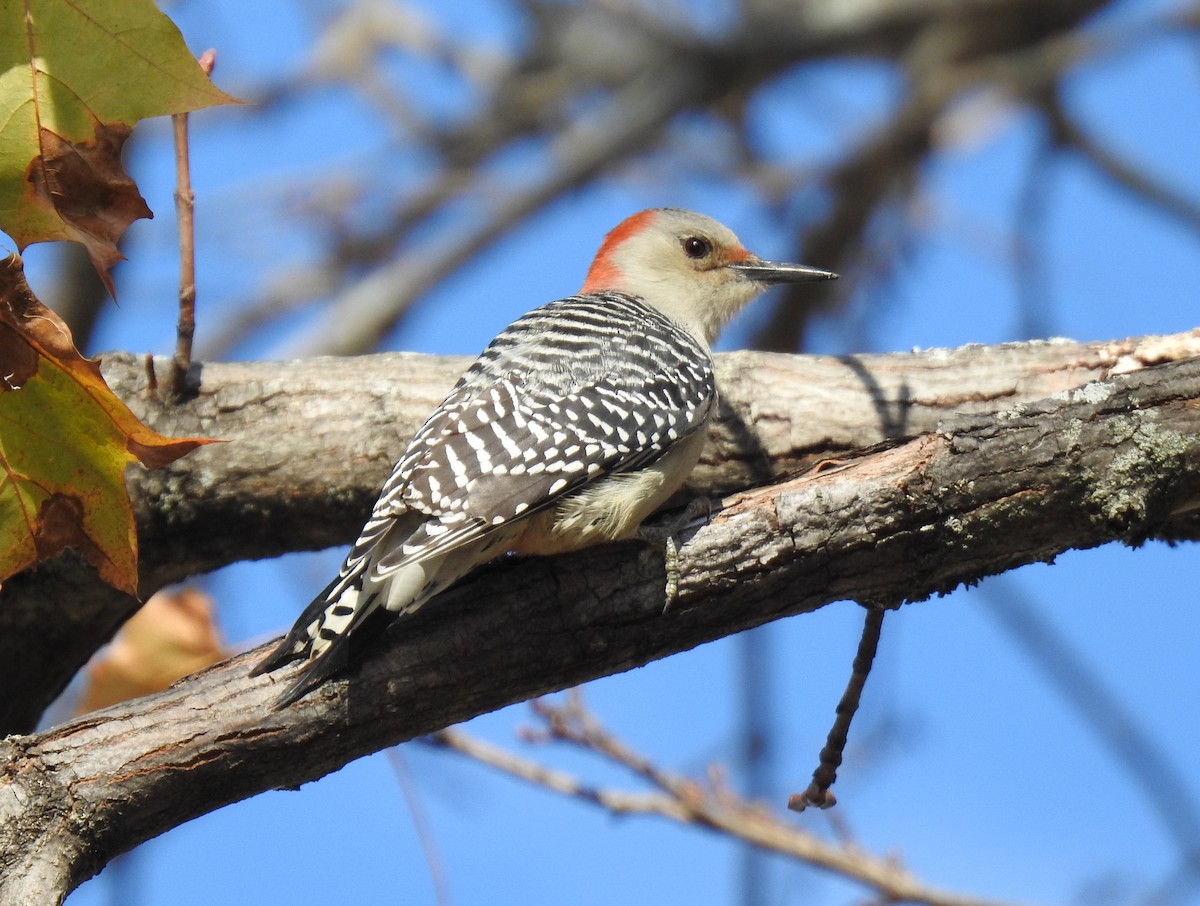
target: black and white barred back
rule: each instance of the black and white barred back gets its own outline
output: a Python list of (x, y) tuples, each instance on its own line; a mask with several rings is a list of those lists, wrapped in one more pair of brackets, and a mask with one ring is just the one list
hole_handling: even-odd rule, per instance
[(283, 694), (281, 705), (296, 699), (342, 667), (347, 659), (346, 641), (366, 619), (410, 613), (477, 565), (504, 552), (519, 532), (517, 523), (605, 477), (646, 468), (704, 425), (716, 403), (715, 375), (709, 351), (688, 332), (639, 299), (612, 291), (572, 296), (535, 309), (512, 323), (492, 341), (410, 442), (387, 481), (369, 519), (336, 578), (305, 610), (289, 633), (255, 671), (264, 672), (298, 657), (313, 660), (305, 674)]

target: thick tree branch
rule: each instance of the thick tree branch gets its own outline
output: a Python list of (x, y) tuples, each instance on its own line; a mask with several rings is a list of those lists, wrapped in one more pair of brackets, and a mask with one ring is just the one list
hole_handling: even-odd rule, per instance
[(187, 679), (163, 693), (114, 707), (37, 736), (3, 742), (6, 770), (0, 778), (0, 902), (54, 902), (118, 853), (195, 816), (266, 789), (292, 786), (323, 775), (355, 757), (526, 698), (627, 669), (765, 622), (847, 599), (891, 608), (1076, 547), (1200, 537), (1200, 357), (1121, 374), (996, 414), (959, 416), (918, 437), (855, 456), (852, 460), (732, 497), (681, 549), (682, 578), (677, 605), (667, 617), (661, 614), (663, 573), (660, 559), (633, 542), (562, 557), (509, 562), (477, 573), (413, 619), (348, 678), (329, 683), (283, 713), (269, 707), (289, 672), (251, 679), (246, 673), (253, 656), (242, 656)]
[[(138, 516), (143, 597), (169, 583), (237, 561), (346, 543), (352, 539), (404, 443), (465, 367), (467, 359), (391, 354), (354, 359), (325, 358), (285, 363), (204, 364), (193, 369), (196, 395), (184, 405), (169, 404), (149, 393), (145, 360), (126, 354), (107, 355), (103, 369), (110, 383), (144, 420), (163, 433), (220, 438), (228, 442), (208, 446), (161, 471), (130, 470), (130, 483)], [(741, 353), (718, 356), (724, 408), (689, 490), (711, 496), (759, 484), (847, 452), (932, 431), (947, 415), (988, 412), (1035, 400), (1114, 373), (1200, 353), (1200, 330), (1184, 334), (1088, 344), (1061, 341), (834, 358)], [(0, 732), (28, 731), (74, 673), (139, 604), (101, 584), (78, 558), (66, 557), (8, 581), (0, 592), (0, 688), (22, 689), (24, 694), (0, 699)]]

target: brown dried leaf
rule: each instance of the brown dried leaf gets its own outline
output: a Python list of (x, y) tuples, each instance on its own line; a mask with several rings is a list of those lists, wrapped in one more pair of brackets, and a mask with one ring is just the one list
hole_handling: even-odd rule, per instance
[(138, 218), (152, 218), (153, 214), (123, 167), (121, 151), (132, 130), (122, 123), (105, 124), (95, 120), (94, 139), (80, 143), (74, 143), (43, 127), (39, 131), (42, 154), (31, 161), (26, 178), (31, 196), (27, 203), (49, 207), (61, 221), (68, 237), (83, 244), (110, 294), (115, 295), (110, 268), (124, 257), (117, 248), (117, 242), (131, 223)]

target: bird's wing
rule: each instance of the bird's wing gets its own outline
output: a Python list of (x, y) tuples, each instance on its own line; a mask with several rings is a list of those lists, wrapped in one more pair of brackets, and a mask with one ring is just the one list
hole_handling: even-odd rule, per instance
[[(573, 297), (531, 312), (497, 337), (413, 439), (384, 488), (371, 517), (347, 559), (347, 569), (369, 558), (372, 578), (381, 578), (409, 563), (479, 539), (492, 530), (551, 505), (598, 477), (646, 467), (703, 425), (716, 401), (715, 378), (709, 354), (685, 332), (635, 299), (607, 294)], [(428, 516), (410, 535), (381, 555), (377, 548), (398, 516), (416, 511)]]

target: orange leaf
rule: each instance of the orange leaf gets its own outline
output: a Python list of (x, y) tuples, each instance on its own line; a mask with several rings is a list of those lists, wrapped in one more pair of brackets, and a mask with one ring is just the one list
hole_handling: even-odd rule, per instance
[(107, 649), (88, 666), (86, 684), (77, 707), (77, 713), (86, 713), (135, 697), (160, 691), (182, 677), (215, 663), (225, 657), (220, 636), (215, 624), (212, 599), (200, 590), (188, 588), (174, 593), (160, 592), (152, 596), (124, 626)]
[(25, 282), (19, 257), (11, 256), (0, 261), (0, 581), (69, 547), (79, 550), (107, 583), (131, 594), (137, 594), (137, 542), (132, 510), (124, 482), (125, 465), (138, 460), (150, 467), (162, 467), (210, 440), (165, 438), (143, 425), (108, 388), (95, 361), (85, 359), (75, 350), (65, 323), (36, 299)]

